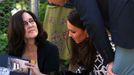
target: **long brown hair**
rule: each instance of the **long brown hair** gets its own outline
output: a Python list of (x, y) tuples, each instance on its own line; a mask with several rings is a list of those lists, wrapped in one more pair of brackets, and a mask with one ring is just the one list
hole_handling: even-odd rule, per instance
[[(96, 57), (96, 50), (93, 45), (91, 41), (90, 42), (90, 38), (88, 38), (83, 41), (79, 44), (76, 44), (74, 40), (71, 38), (71, 43), (70, 41), (71, 45), (71, 61), (70, 59), (71, 64), (76, 65), (76, 64), (80, 66), (82, 66), (87, 70), (89, 71), (92, 70), (94, 63), (94, 61)], [(77, 11), (75, 10), (73, 10), (69, 15), (67, 19), (71, 24), (83, 30), (85, 30), (85, 27), (83, 25), (83, 21), (81, 20), (79, 15)]]
[(35, 42), (38, 47), (43, 47), (44, 44), (47, 38), (47, 34), (43, 29), (42, 25), (40, 23), (37, 19), (36, 17), (32, 12), (24, 10), (21, 10), (19, 11), (15, 14), (12, 16), (11, 17), (9, 22), (8, 31), (8, 51), (9, 55), (17, 56), (21, 57), (24, 52), (25, 45), (24, 38), (25, 32), (23, 20), (22, 16), (24, 12), (25, 12), (31, 15), (34, 20), (35, 21), (37, 25), (38, 31), (39, 32), (36, 38), (35, 37)]

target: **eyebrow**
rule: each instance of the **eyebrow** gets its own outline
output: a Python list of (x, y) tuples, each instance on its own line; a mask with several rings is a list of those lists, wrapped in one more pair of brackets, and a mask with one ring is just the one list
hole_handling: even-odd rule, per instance
[(68, 29), (68, 31), (75, 32), (74, 30)]
[[(33, 18), (29, 18), (28, 21), (31, 20), (35, 20)], [(26, 21), (28, 20), (23, 20)]]

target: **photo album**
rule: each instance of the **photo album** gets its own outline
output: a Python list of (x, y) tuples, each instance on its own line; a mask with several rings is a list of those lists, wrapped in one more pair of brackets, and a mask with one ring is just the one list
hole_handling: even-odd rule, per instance
[(0, 75), (31, 75), (31, 73), (30, 69), (28, 69), (26, 65), (24, 64), (29, 63), (31, 62), (28, 60), (23, 59), (11, 56), (9, 56), (5, 54), (6, 55), (0, 55)]

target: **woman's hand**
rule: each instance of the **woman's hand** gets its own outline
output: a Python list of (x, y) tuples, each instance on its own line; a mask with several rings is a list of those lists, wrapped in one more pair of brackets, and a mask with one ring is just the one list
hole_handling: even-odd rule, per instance
[(48, 0), (49, 3), (52, 4), (63, 6), (68, 0)]
[(35, 65), (30, 63), (26, 63), (26, 66), (32, 70), (32, 75), (45, 75), (47, 74), (42, 74), (39, 70)]
[(113, 62), (112, 62), (108, 64), (107, 75), (117, 75), (112, 72)]

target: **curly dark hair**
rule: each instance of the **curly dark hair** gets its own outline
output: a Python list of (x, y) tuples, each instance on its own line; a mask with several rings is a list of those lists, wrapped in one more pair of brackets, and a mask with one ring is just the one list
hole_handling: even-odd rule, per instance
[(12, 16), (11, 16), (8, 27), (8, 54), (11, 55), (21, 57), (24, 52), (25, 44), (24, 40), (25, 32), (23, 20), (22, 16), (24, 12), (25, 12), (31, 15), (35, 22), (36, 22), (38, 30), (38, 34), (36, 38), (35, 39), (35, 43), (39, 49), (40, 48), (43, 47), (44, 44), (47, 38), (47, 34), (43, 29), (42, 25), (41, 24), (37, 19), (35, 15), (30, 11), (25, 10), (21, 10), (19, 11)]
[[(94, 61), (96, 57), (96, 50), (93, 45), (91, 41), (90, 42), (90, 38), (85, 39), (85, 40), (78, 44), (76, 43), (75, 42), (71, 37), (71, 43), (70, 41), (71, 47), (71, 51), (70, 49), (71, 53), (71, 61), (70, 59), (71, 64), (77, 65), (75, 64), (77, 64), (84, 67), (85, 69), (89, 71), (93, 69)], [(67, 19), (70, 23), (76, 27), (81, 28), (79, 29), (85, 30), (85, 28), (83, 24), (83, 21), (81, 20), (79, 15), (77, 11), (75, 10), (73, 10), (69, 15), (67, 18)]]

